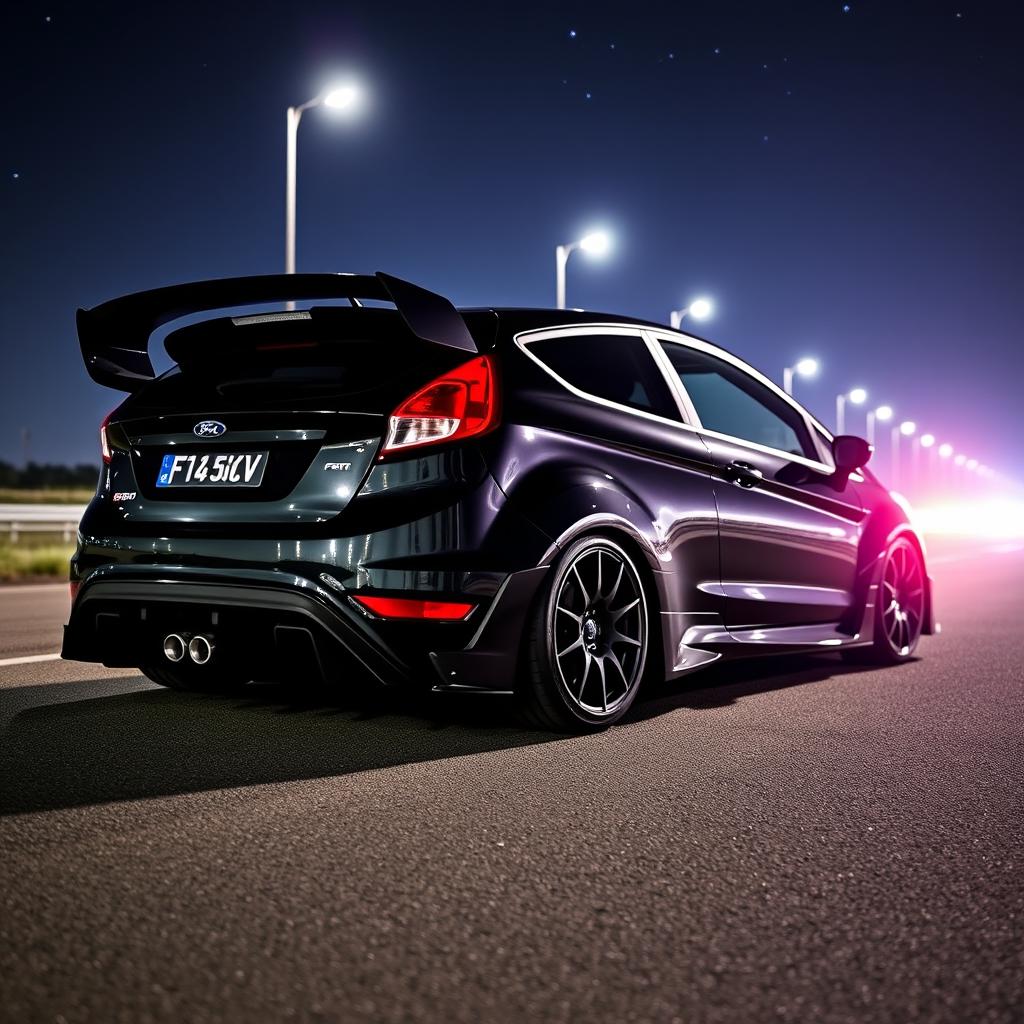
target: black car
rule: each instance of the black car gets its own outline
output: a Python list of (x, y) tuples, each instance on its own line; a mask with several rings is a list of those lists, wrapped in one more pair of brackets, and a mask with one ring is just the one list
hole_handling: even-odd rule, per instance
[[(829, 649), (880, 663), (905, 661), (935, 624), (923, 546), (903, 508), (864, 467), (872, 451), (866, 441), (830, 433), (767, 378), (717, 346), (656, 324), (608, 314), (534, 309), (457, 309), (442, 297), (394, 277), (322, 274), (225, 279), (164, 288), (122, 297), (77, 314), (82, 351), (92, 379), (130, 394), (100, 427), (104, 466), (71, 563), (72, 608), (62, 656), (140, 669), (153, 680), (176, 689), (224, 692), (257, 680), (321, 680), (337, 688), (376, 683), (515, 694), (532, 723), (562, 731), (602, 727), (624, 716), (644, 679), (666, 680), (726, 657)], [(332, 299), (306, 309), (218, 317), (181, 327), (164, 339), (174, 368), (157, 376), (148, 353), (152, 334), (163, 325), (196, 312)]]

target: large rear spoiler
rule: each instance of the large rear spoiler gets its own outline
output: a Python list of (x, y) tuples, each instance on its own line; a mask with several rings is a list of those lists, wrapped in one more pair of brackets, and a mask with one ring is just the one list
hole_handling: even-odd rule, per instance
[(475, 353), (477, 346), (460, 314), (445, 297), (381, 272), (372, 276), (348, 274), (314, 274), (268, 275), (210, 280), (171, 286), (130, 294), (77, 313), (78, 335), (87, 371), (97, 383), (132, 393), (156, 376), (148, 350), (151, 336), (161, 325), (197, 312), (240, 306), (300, 300), (341, 298), (391, 301), (413, 334), (425, 341)]

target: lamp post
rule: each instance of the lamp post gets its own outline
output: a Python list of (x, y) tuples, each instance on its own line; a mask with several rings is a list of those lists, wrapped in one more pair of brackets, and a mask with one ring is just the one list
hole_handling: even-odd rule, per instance
[(784, 391), (789, 395), (793, 394), (794, 374), (806, 378), (814, 377), (818, 373), (819, 363), (817, 359), (810, 357), (804, 357), (797, 361), (793, 367), (784, 367), (783, 376), (783, 383)]
[(714, 303), (706, 297), (698, 297), (681, 309), (671, 311), (669, 321), (672, 329), (678, 330), (684, 318), (688, 316), (696, 320), (705, 320), (714, 314)]
[(566, 267), (570, 256), (575, 250), (579, 249), (590, 255), (597, 257), (605, 255), (611, 248), (611, 239), (605, 231), (594, 231), (587, 234), (577, 241), (556, 247), (556, 307), (561, 310), (566, 309)]
[(900, 453), (901, 437), (913, 437), (917, 430), (915, 421), (906, 420), (897, 425), (894, 425), (891, 431), (891, 461), (890, 476), (894, 487), (897, 483), (901, 474)]
[(950, 480), (951, 472), (952, 458), (954, 454), (954, 449), (952, 445), (948, 443), (943, 443), (938, 446), (937, 450), (939, 458), (940, 474), (939, 474), (942, 485), (947, 486)]
[(866, 417), (866, 438), (870, 444), (874, 445), (875, 441), (875, 434), (876, 420), (879, 422), (886, 422), (892, 419), (893, 411), (889, 405), (882, 405), (873, 410), (869, 410)]
[[(297, 132), (303, 113), (312, 108), (323, 106), (349, 116), (358, 109), (362, 100), (362, 89), (353, 81), (335, 86), (300, 105), (287, 107), (286, 126), (286, 142), (285, 253), (285, 274), (295, 274), (296, 250), (296, 189), (297, 167)], [(289, 308), (294, 309), (294, 303), (289, 303)]]
[(845, 414), (847, 402), (857, 405), (861, 405), (867, 400), (868, 394), (864, 388), (856, 387), (845, 393), (836, 396), (836, 415), (837, 435), (843, 435), (846, 429)]
[[(916, 457), (919, 453), (918, 449), (928, 451), (927, 473), (929, 477), (934, 476), (935, 452), (935, 447), (936, 440), (934, 435), (930, 433), (925, 433), (920, 436), (915, 452)], [(919, 472), (918, 477), (918, 484), (920, 487), (921, 481), (921, 476)]]

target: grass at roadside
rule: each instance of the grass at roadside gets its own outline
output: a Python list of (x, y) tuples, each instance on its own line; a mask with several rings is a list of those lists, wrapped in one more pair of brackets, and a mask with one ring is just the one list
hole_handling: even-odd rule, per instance
[(34, 489), (12, 488), (0, 488), (0, 503), (37, 504), (86, 504), (93, 496), (95, 492), (90, 488), (38, 488)]
[(5, 538), (0, 537), (0, 582), (15, 582), (37, 579), (67, 580), (70, 557), (74, 550), (74, 543), (66, 544), (57, 536), (41, 534), (37, 535), (23, 535), (16, 544), (12, 544)]

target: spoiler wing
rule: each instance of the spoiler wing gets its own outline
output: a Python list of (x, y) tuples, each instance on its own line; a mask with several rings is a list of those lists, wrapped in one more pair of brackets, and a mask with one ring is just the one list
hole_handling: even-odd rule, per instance
[(474, 353), (479, 351), (463, 319), (447, 298), (400, 279), (380, 272), (374, 275), (334, 274), (267, 275), (209, 280), (160, 288), (119, 297), (89, 309), (78, 309), (76, 320), (80, 344), (87, 371), (97, 383), (131, 393), (156, 377), (149, 353), (150, 338), (158, 328), (171, 321), (198, 312), (240, 306), (298, 300), (341, 298), (391, 301), (413, 334), (424, 341)]

